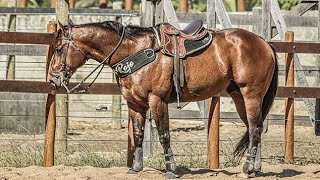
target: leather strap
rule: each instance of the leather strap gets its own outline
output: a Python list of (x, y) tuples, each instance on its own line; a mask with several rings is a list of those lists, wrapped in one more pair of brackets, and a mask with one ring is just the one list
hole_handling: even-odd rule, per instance
[(111, 67), (116, 75), (121, 78), (125, 77), (131, 74), (139, 69), (144, 66), (155, 60), (156, 56), (156, 54), (154, 50), (149, 48), (145, 48), (147, 49), (143, 49), (136, 53), (130, 56), (129, 56), (117, 63), (112, 66)]

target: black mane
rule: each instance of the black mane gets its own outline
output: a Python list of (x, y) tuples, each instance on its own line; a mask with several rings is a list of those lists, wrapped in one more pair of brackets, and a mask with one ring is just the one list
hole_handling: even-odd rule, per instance
[[(79, 27), (96, 26), (105, 28), (109, 28), (113, 29), (120, 35), (122, 34), (124, 26), (120, 23), (115, 21), (103, 21), (105, 22), (89, 23), (77, 25), (72, 26), (75, 27)], [(127, 27), (126, 25), (125, 33), (127, 37), (131, 38), (135, 38), (146, 33), (154, 31), (152, 29), (152, 28), (139, 27), (139, 26), (128, 25)]]

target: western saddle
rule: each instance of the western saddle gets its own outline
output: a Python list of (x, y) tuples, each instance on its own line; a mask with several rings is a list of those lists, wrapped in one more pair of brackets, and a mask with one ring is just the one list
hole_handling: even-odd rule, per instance
[(170, 24), (166, 23), (160, 24), (160, 35), (161, 37), (160, 44), (162, 48), (161, 51), (162, 53), (173, 57), (174, 61), (174, 70), (173, 77), (177, 98), (178, 108), (180, 108), (180, 98), (182, 93), (182, 89), (184, 85), (184, 71), (183, 64), (182, 60), (187, 56), (206, 47), (211, 43), (212, 39), (212, 35), (207, 29), (203, 27), (203, 20), (195, 20), (185, 27), (184, 29), (180, 30), (176, 28)]

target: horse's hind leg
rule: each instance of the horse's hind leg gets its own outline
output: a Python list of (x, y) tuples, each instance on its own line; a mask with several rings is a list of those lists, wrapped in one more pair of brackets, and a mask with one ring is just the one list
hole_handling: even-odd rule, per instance
[(138, 108), (137, 106), (133, 105), (129, 102), (128, 103), (129, 118), (133, 123), (133, 128), (134, 138), (135, 148), (134, 159), (132, 167), (129, 169), (128, 173), (130, 174), (138, 172), (142, 170), (143, 168), (143, 153), (142, 144), (143, 140), (144, 132), (143, 128), (145, 124), (146, 114), (146, 109), (144, 108)]
[(249, 142), (248, 153), (246, 161), (243, 167), (243, 169), (244, 173), (249, 175), (251, 174), (255, 175), (256, 171), (260, 171), (261, 165), (261, 156), (260, 158), (261, 152), (261, 135), (263, 128), (263, 123), (261, 109), (263, 101), (263, 95), (261, 95), (261, 88), (257, 85), (253, 87), (244, 87), (240, 89), (242, 94), (243, 94), (245, 104), (248, 123), (249, 137)]
[(174, 178), (177, 176), (173, 173), (176, 171), (176, 165), (171, 147), (170, 146), (170, 142), (169, 123), (168, 104), (163, 101), (160, 97), (154, 95), (150, 95), (149, 99), (149, 103), (153, 119), (154, 119), (157, 126), (157, 128), (159, 136), (159, 140), (162, 146), (163, 146), (165, 159), (166, 177), (169, 178)]

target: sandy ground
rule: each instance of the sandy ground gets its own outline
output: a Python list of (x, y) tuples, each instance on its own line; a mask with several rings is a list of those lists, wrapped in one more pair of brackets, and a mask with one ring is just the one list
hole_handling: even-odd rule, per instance
[[(163, 171), (150, 168), (146, 168), (137, 174), (126, 174), (127, 168), (123, 167), (101, 168), (97, 168), (88, 166), (82, 167), (75, 167), (57, 166), (49, 168), (32, 166), (24, 168), (0, 168), (0, 180), (53, 180), (51, 179), (60, 180), (99, 180), (103, 179), (118, 180), (124, 180), (128, 179), (132, 180), (151, 179), (165, 179)], [(272, 165), (264, 163), (263, 166), (263, 172), (256, 179), (320, 179), (320, 165), (297, 166), (293, 165)], [(216, 171), (209, 171), (205, 169), (192, 169), (190, 170), (186, 168), (180, 167), (180, 174), (179, 172), (180, 179), (242, 179), (240, 176), (241, 166), (236, 167), (231, 167), (224, 169), (220, 169)]]
[[(283, 159), (284, 143), (284, 126), (280, 125), (270, 125), (268, 132), (262, 135), (263, 146), (262, 151), (263, 163), (262, 168), (262, 172), (257, 179), (320, 179), (320, 164), (310, 164), (310, 159), (319, 163), (320, 159), (319, 150), (320, 138), (315, 136), (312, 127), (307, 127), (295, 126), (295, 163), (303, 162), (304, 166), (281, 164), (281, 156)], [(156, 169), (145, 167), (143, 171), (134, 175), (126, 174), (128, 168), (124, 167), (98, 168), (89, 166), (77, 167), (58, 165), (53, 167), (48, 168), (33, 166), (22, 168), (4, 167), (0, 168), (0, 180), (14, 180), (18, 179), (29, 180), (44, 180), (48, 179), (65, 180), (72, 180), (111, 179), (113, 180), (118, 179), (165, 179), (163, 169)], [(91, 122), (75, 121), (70, 124), (69, 134), (68, 139), (112, 139), (123, 140), (122, 144), (113, 144), (109, 142), (104, 146), (102, 142), (96, 143), (92, 151), (97, 152), (113, 152), (115, 149), (108, 149), (113, 146), (122, 151), (126, 150), (127, 129), (114, 130), (110, 127), (110, 123), (89, 121)], [(171, 133), (173, 149), (176, 157), (185, 158), (182, 154), (194, 153), (199, 151), (199, 154), (204, 154), (200, 157), (206, 158), (206, 137), (207, 131), (203, 129), (200, 122), (193, 122), (171, 121)], [(241, 179), (240, 174), (242, 170), (242, 165), (235, 167), (230, 167), (218, 170), (214, 172), (206, 169), (192, 169), (189, 167), (179, 167), (179, 173), (180, 179)], [(236, 143), (245, 131), (244, 124), (226, 123), (221, 123), (220, 130), (220, 139), (222, 142), (220, 146), (220, 151), (223, 152), (226, 148), (225, 143), (229, 144), (229, 141)], [(2, 138), (23, 138), (23, 135), (1, 134)], [(190, 142), (190, 148), (183, 148), (187, 145), (180, 142)], [(221, 163), (225, 160), (223, 155), (221, 155)], [(201, 145), (196, 145), (196, 142), (201, 143)], [(86, 143), (84, 142), (73, 142), (76, 143)], [(188, 152), (191, 148), (193, 152)], [(271, 162), (276, 164), (270, 164), (270, 158)]]

